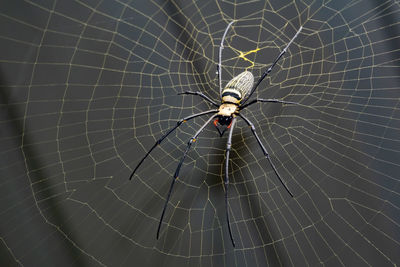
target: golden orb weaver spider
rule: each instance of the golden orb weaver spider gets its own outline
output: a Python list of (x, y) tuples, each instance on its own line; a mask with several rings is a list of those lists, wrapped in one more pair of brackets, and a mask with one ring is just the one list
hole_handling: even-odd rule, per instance
[(230, 129), (228, 136), (226, 149), (225, 170), (224, 184), (225, 194), (225, 210), (227, 223), (230, 237), (233, 247), (235, 247), (235, 243), (232, 234), (229, 217), (228, 206), (228, 195), (229, 175), (228, 171), (229, 163), (229, 156), (231, 148), (232, 135), (237, 117), (242, 118), (250, 128), (264, 154), (281, 183), (292, 198), (294, 196), (282, 180), (275, 166), (271, 160), (268, 153), (257, 134), (254, 126), (252, 122), (240, 113), (240, 111), (257, 102), (267, 102), (287, 104), (299, 104), (296, 102), (292, 102), (275, 99), (264, 99), (256, 98), (245, 104), (255, 91), (264, 78), (271, 72), (273, 68), (285, 53), (293, 41), (295, 40), (302, 29), (301, 27), (267, 70), (262, 75), (254, 85), (254, 75), (250, 71), (245, 71), (236, 76), (229, 81), (226, 86), (222, 90), (222, 73), (221, 69), (222, 53), (224, 40), (229, 29), (235, 21), (229, 23), (224, 32), (219, 49), (219, 62), (217, 68), (218, 79), (219, 83), (221, 104), (218, 104), (207, 96), (200, 92), (186, 91), (178, 94), (181, 95), (196, 95), (201, 97), (208, 102), (218, 108), (191, 115), (179, 120), (175, 126), (170, 129), (154, 144), (137, 165), (129, 177), (130, 181), (137, 170), (147, 157), (154, 149), (158, 145), (169, 135), (183, 123), (194, 118), (208, 114), (213, 114), (201, 127), (189, 141), (173, 177), (161, 215), (156, 236), (158, 238), (165, 213), (171, 194), (174, 185), (186, 156), (192, 144), (207, 125), (214, 119), (214, 124), (221, 137), (227, 129)]

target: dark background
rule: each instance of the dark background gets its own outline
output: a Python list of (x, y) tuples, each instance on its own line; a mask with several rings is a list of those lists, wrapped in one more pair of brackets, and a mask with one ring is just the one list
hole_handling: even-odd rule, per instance
[[(281, 1), (211, 1), (43, 0), (34, 1), (2, 0), (0, 7), (0, 266), (267, 266), (392, 266), (400, 263), (399, 175), (400, 171), (400, 6), (398, 1)], [(225, 28), (233, 19), (237, 20), (227, 35), (223, 57), (223, 84), (247, 68), (258, 78), (302, 24), (304, 29), (267, 79), (260, 86), (256, 96), (297, 101), (301, 105), (256, 104), (242, 113), (252, 120), (282, 178), (294, 194), (292, 199), (280, 184), (245, 123), (240, 120), (234, 133), (230, 169), (231, 185), (229, 195), (232, 228), (237, 247), (232, 248), (225, 220), (222, 179), (226, 137), (220, 138), (212, 125), (208, 125), (188, 155), (167, 209), (159, 241), (155, 237), (159, 218), (174, 171), (189, 139), (208, 117), (198, 118), (182, 126), (155, 150), (129, 182), (128, 177), (141, 158), (157, 139), (181, 118), (210, 108), (209, 104), (196, 97), (175, 95), (185, 90), (200, 91), (217, 100), (219, 93), (215, 71), (218, 57), (218, 48)], [(247, 55), (248, 62), (239, 55), (257, 48), (261, 50)]]

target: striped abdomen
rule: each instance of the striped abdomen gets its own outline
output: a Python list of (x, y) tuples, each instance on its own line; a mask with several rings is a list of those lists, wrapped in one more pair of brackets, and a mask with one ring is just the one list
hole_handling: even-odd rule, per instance
[(242, 99), (248, 94), (249, 94), (254, 82), (254, 77), (251, 72), (247, 71), (245, 71), (236, 76), (231, 80), (230, 80), (222, 92), (222, 103), (227, 102), (232, 103), (239, 104)]

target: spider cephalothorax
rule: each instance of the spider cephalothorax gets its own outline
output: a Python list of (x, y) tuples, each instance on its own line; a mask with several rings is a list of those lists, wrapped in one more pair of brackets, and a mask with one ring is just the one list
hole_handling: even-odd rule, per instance
[(233, 118), (237, 115), (239, 110), (237, 104), (228, 103), (224, 103), (220, 105), (215, 121), (214, 119), (214, 124), (220, 135), (222, 137), (225, 131), (231, 127), (232, 122)]
[(225, 171), (224, 183), (225, 193), (225, 197), (226, 217), (229, 233), (233, 247), (235, 245), (230, 226), (228, 208), (228, 194), (229, 176), (228, 172), (229, 156), (231, 148), (232, 135), (235, 125), (237, 117), (242, 118), (250, 128), (264, 154), (281, 183), (290, 195), (293, 196), (279, 175), (276, 168), (270, 158), (267, 151), (262, 143), (255, 130), (253, 123), (239, 112), (257, 102), (267, 102), (289, 104), (297, 104), (299, 103), (273, 99), (261, 99), (257, 98), (245, 104), (249, 99), (257, 88), (263, 79), (270, 73), (272, 69), (283, 55), (291, 44), (301, 31), (302, 26), (278, 56), (270, 67), (266, 70), (254, 85), (254, 77), (250, 71), (244, 71), (230, 80), (222, 90), (221, 65), (221, 58), (224, 39), (230, 27), (234, 22), (233, 20), (227, 27), (222, 38), (219, 50), (218, 78), (220, 90), (220, 99), (222, 103), (218, 104), (201, 92), (197, 92), (187, 91), (179, 94), (194, 95), (198, 95), (213, 105), (218, 108), (191, 115), (178, 121), (177, 124), (159, 139), (140, 161), (133, 171), (129, 179), (131, 179), (138, 168), (156, 146), (160, 144), (163, 140), (184, 122), (197, 117), (208, 114), (214, 114), (200, 128), (190, 140), (175, 172), (161, 215), (157, 232), (157, 239), (158, 239), (163, 219), (171, 194), (175, 182), (178, 176), (184, 160), (192, 144), (207, 125), (214, 119), (214, 124), (221, 137), (227, 129), (230, 129), (228, 137), (226, 150)]

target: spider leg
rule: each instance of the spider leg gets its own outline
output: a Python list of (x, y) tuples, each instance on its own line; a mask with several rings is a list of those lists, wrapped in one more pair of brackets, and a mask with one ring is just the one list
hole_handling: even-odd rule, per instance
[(278, 173), (277, 169), (276, 168), (270, 158), (268, 153), (257, 134), (255, 130), (254, 124), (248, 119), (242, 115), (240, 113), (239, 115), (251, 128), (251, 130), (257, 141), (263, 152), (265, 157), (266, 157), (274, 171), (277, 176), (279, 180), (291, 197), (293, 197), (293, 195), (283, 181)]
[(181, 168), (185, 158), (191, 146), (196, 140), (197, 136), (201, 133), (208, 123), (209, 124), (212, 120), (212, 119), (216, 117), (216, 115), (214, 115), (206, 121), (203, 125), (195, 134), (190, 140), (187, 145), (186, 149), (178, 165), (172, 180), (168, 194), (163, 208), (158, 227), (157, 231), (157, 235), (156, 236), (158, 240), (159, 236), (159, 235), (162, 223), (167, 206), (171, 195), (172, 190), (176, 180), (177, 179)]
[(225, 30), (220, 44), (219, 51), (219, 61), (217, 66), (218, 80), (220, 91), (220, 96), (222, 99), (222, 66), (221, 68), (222, 62), (222, 50), (224, 49), (224, 45), (223, 45), (225, 37), (226, 37), (228, 31), (231, 26), (235, 21), (236, 20), (232, 20), (227, 26)]
[(200, 92), (184, 91), (186, 92), (178, 93), (178, 95), (196, 95), (201, 97), (207, 101), (208, 102), (212, 104), (217, 107), (218, 107), (220, 106), (207, 96)]
[(187, 121), (196, 117), (197, 117), (211, 113), (215, 113), (219, 111), (217, 110), (211, 110), (207, 111), (191, 115), (184, 118), (178, 121), (176, 125), (170, 129), (169, 129), (167, 133), (165, 134), (158, 140), (156, 142), (145, 155), (138, 164), (130, 175), (129, 180), (131, 180), (134, 174), (139, 167), (144, 161), (148, 156), (154, 149), (158, 145), (169, 135), (183, 123)]
[(277, 63), (286, 52), (287, 50), (294, 40), (295, 40), (302, 29), (302, 26), (301, 26), (295, 35), (281, 52), (269, 68), (264, 72), (255, 85), (252, 89), (250, 93), (242, 103), (243, 104), (248, 100), (255, 91), (264, 78), (269, 74)]
[(270, 102), (274, 103), (291, 104), (300, 104), (297, 102), (286, 101), (275, 99), (262, 99), (256, 98), (258, 99), (255, 99), (246, 104), (239, 107), (239, 110), (242, 110), (251, 105), (258, 102)]
[(225, 205), (226, 217), (229, 233), (233, 247), (235, 247), (235, 243), (232, 234), (229, 217), (228, 200), (228, 196), (229, 176), (229, 158), (231, 147), (232, 135), (236, 120), (235, 116), (232, 121), (231, 128), (228, 137), (226, 151), (225, 171), (224, 185), (225, 191)]

